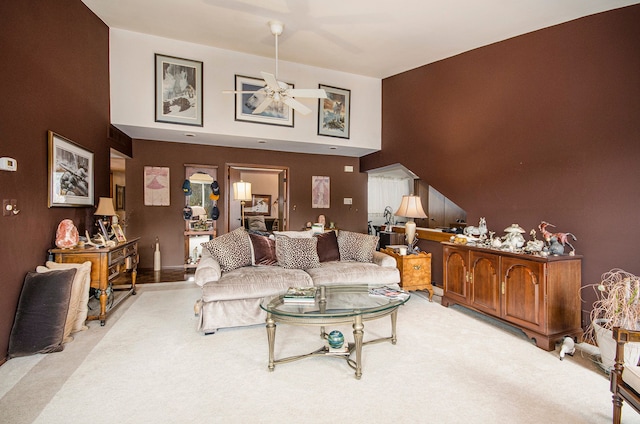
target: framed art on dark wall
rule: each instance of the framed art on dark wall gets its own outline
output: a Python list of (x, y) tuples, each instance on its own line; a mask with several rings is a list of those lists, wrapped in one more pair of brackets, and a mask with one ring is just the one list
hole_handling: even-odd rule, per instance
[(254, 194), (253, 193), (251, 203), (246, 205), (244, 210), (246, 216), (256, 216), (260, 215), (269, 216), (271, 215), (271, 195)]
[(203, 99), (202, 94), (203, 62), (178, 58), (159, 54), (155, 54), (155, 121), (168, 123), (197, 126), (203, 126)]
[[(236, 93), (235, 106), (235, 121), (242, 121), (292, 127), (294, 126), (294, 111), (288, 106), (280, 101), (273, 101), (262, 113), (254, 114), (254, 110), (266, 99), (265, 83), (262, 79), (236, 75), (235, 78), (235, 91), (248, 91), (241, 93)], [(287, 83), (292, 89), (294, 85)]]
[(350, 90), (333, 87), (320, 84), (319, 88), (324, 89), (327, 94), (327, 99), (319, 99), (318, 135), (345, 138), (349, 139), (350, 127)]
[(51, 131), (48, 131), (48, 207), (55, 207), (59, 206), (66, 207), (93, 206), (94, 194), (94, 154), (71, 141)]

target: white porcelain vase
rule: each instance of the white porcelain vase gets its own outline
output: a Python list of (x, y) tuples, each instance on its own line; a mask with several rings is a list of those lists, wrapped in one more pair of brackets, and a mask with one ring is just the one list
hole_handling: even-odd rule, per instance
[[(606, 320), (600, 319), (594, 322), (595, 331), (597, 344), (600, 351), (602, 367), (609, 372), (614, 368), (616, 352), (616, 342), (613, 337), (612, 331), (599, 325)], [(625, 343), (625, 364), (637, 365), (640, 358), (640, 343)]]

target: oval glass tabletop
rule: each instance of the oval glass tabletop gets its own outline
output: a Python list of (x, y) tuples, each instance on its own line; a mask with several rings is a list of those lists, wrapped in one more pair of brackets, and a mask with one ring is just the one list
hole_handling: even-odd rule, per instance
[[(387, 288), (383, 286), (364, 285), (351, 285), (319, 286), (313, 301), (288, 301), (283, 294), (267, 298), (261, 303), (261, 308), (272, 315), (311, 319), (316, 318), (329, 318), (348, 317), (358, 315), (376, 314), (392, 308), (395, 308), (407, 302), (410, 297), (409, 293), (396, 288)], [(396, 296), (399, 291), (400, 295)]]

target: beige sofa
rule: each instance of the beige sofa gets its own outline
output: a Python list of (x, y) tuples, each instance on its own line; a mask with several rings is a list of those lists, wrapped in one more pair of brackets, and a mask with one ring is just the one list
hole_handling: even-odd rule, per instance
[(283, 293), (289, 287), (348, 284), (396, 285), (401, 281), (395, 258), (375, 250), (378, 237), (345, 231), (313, 235), (309, 232), (275, 232), (275, 237), (257, 234), (251, 234), (240, 228), (203, 244), (203, 253), (195, 273), (195, 283), (202, 287), (202, 295), (196, 304), (196, 311), (199, 315), (198, 331), (210, 334), (221, 328), (259, 324), (265, 322), (266, 313), (259, 307), (264, 298)]

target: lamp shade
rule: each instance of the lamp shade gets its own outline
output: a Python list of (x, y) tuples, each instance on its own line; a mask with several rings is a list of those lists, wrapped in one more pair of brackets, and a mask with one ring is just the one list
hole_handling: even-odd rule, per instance
[(113, 199), (111, 198), (100, 197), (98, 206), (94, 214), (100, 216), (115, 216), (116, 214), (113, 204)]
[(242, 181), (233, 183), (234, 200), (248, 201), (252, 200), (251, 183)]
[(395, 213), (396, 216), (400, 216), (410, 218), (427, 218), (427, 216), (423, 209), (420, 197), (413, 195), (404, 195), (402, 199), (401, 205)]

